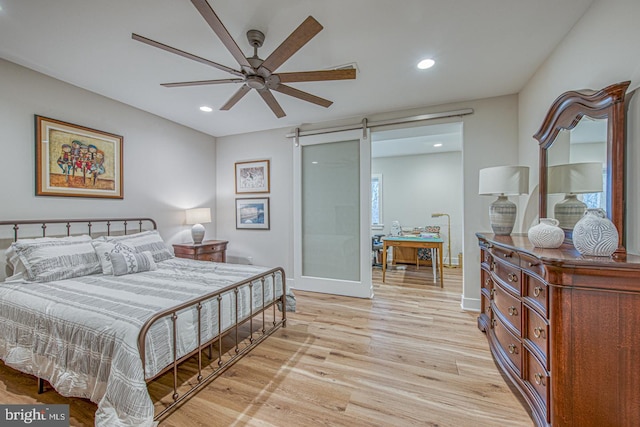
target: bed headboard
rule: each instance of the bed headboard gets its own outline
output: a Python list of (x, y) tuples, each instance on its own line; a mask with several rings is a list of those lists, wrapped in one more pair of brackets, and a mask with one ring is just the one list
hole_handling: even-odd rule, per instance
[(6, 261), (4, 253), (11, 243), (19, 239), (46, 237), (59, 237), (86, 234), (93, 237), (128, 234), (157, 229), (155, 220), (148, 218), (128, 218), (92, 219), (61, 219), (0, 221), (0, 281), (4, 280), (6, 273)]

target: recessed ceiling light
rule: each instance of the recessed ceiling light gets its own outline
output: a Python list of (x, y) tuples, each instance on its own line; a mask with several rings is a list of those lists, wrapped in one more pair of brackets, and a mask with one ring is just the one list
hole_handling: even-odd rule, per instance
[(432, 59), (424, 59), (420, 61), (417, 66), (420, 69), (427, 69), (432, 67), (435, 63), (436, 62)]
[(211, 112), (214, 110), (210, 107), (206, 106), (201, 106), (200, 109), (201, 111), (206, 112)]
[(436, 147), (440, 147), (444, 144), (440, 143), (437, 143), (432, 146)]

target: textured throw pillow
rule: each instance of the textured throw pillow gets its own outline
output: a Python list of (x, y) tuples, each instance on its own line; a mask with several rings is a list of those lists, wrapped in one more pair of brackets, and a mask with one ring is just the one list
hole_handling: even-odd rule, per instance
[(129, 252), (113, 252), (110, 256), (112, 267), (113, 275), (118, 276), (135, 273), (153, 270), (157, 269), (157, 266), (150, 251), (146, 251), (141, 253)]
[(152, 230), (134, 234), (119, 236), (106, 236), (106, 242), (119, 242), (133, 248), (138, 252), (150, 251), (155, 262), (159, 262), (173, 258), (173, 254), (156, 230)]
[(112, 275), (113, 271), (111, 259), (112, 254), (130, 252), (136, 253), (135, 249), (121, 242), (109, 242), (101, 238), (92, 241), (92, 244), (100, 260), (102, 272), (107, 275)]
[(25, 269), (24, 276), (25, 280), (41, 282), (65, 279), (75, 277), (79, 277), (100, 272), (101, 268), (99, 259), (90, 240), (72, 240), (58, 239), (51, 241), (36, 241), (32, 242), (18, 241), (11, 245)]

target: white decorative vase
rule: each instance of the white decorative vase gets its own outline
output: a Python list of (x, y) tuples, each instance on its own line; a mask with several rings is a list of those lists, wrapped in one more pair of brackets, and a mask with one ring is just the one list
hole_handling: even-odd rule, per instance
[(583, 217), (576, 224), (573, 231), (573, 243), (576, 249), (583, 255), (598, 256), (609, 256), (613, 254), (618, 247), (619, 237), (618, 232), (613, 223), (608, 219), (604, 210), (598, 208), (596, 209), (587, 209)]
[(530, 241), (535, 247), (544, 248), (557, 248), (561, 246), (564, 240), (564, 231), (558, 226), (560, 222), (556, 219), (550, 218), (541, 218), (539, 224), (536, 225), (530, 228), (528, 232), (528, 237)]

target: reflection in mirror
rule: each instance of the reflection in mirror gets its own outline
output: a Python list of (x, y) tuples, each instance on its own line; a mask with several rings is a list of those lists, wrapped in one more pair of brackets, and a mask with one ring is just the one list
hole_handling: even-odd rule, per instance
[(607, 119), (593, 119), (585, 115), (571, 131), (562, 130), (548, 151), (548, 181), (547, 216), (558, 219), (562, 228), (571, 229), (582, 216), (587, 208), (601, 208), (606, 210)]

